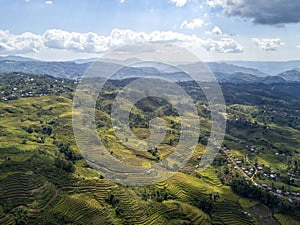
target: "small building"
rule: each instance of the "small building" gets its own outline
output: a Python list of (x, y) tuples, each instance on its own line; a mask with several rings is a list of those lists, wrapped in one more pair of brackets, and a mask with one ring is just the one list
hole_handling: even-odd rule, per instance
[(242, 163), (242, 161), (238, 160), (236, 162), (237, 165), (241, 165)]
[(248, 215), (249, 213), (246, 211), (243, 212), (244, 215)]

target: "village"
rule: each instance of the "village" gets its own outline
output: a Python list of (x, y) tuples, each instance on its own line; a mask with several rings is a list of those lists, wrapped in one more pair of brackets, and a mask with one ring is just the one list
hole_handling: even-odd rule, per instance
[(1, 75), (10, 77), (9, 84), (0, 86), (0, 101), (6, 101), (15, 100), (19, 98), (34, 97), (38, 97), (51, 95), (56, 94), (56, 95), (63, 94), (69, 94), (73, 89), (78, 82), (78, 79), (71, 80), (59, 78), (54, 78), (49, 76), (39, 75), (32, 75), (14, 72), (9, 75), (5, 74)]
[[(279, 177), (283, 176), (284, 174), (278, 173), (274, 171), (269, 171), (269, 169), (262, 165), (258, 165), (256, 162), (254, 166), (248, 158), (248, 154), (246, 152), (244, 159), (240, 159), (233, 154), (231, 152), (228, 148), (222, 146), (221, 151), (227, 156), (227, 163), (231, 165), (232, 169), (236, 170), (243, 176), (245, 181), (248, 181), (250, 185), (253, 185), (258, 188), (263, 189), (268, 192), (277, 196), (287, 199), (289, 203), (293, 203), (300, 200), (300, 192), (294, 192), (276, 188), (273, 186), (275, 185), (269, 186), (262, 181), (266, 179), (274, 181)], [(289, 177), (290, 181), (294, 181), (298, 177), (292, 173), (287, 173), (286, 175)], [(249, 152), (255, 152), (255, 148), (251, 147)], [(276, 153), (277, 156), (280, 153)]]

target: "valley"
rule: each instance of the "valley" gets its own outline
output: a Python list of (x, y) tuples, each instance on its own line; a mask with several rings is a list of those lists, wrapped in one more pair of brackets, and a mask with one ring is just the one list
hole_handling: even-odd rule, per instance
[[(213, 163), (203, 171), (199, 170), (198, 166), (207, 144), (211, 125), (208, 102), (203, 94), (194, 83), (187, 81), (179, 81), (180, 86), (195, 100), (201, 122), (201, 126), (198, 144), (189, 161), (178, 173), (166, 180), (154, 185), (138, 187), (126, 187), (111, 181), (95, 170), (86, 162), (77, 146), (72, 127), (72, 102), (76, 86), (80, 80), (76, 77), (70, 78), (19, 72), (8, 72), (0, 74), (0, 130), (1, 134), (0, 143), (1, 156), (0, 161), (0, 224), (171, 224), (281, 224), (294, 225), (300, 222), (300, 185), (299, 154), (300, 146), (299, 93), (300, 83), (287, 81), (281, 82), (220, 82), (226, 103), (226, 115), (227, 127), (223, 145)], [(130, 120), (133, 131), (141, 140), (149, 135), (148, 122), (155, 115), (162, 114), (167, 126), (168, 131), (161, 144), (146, 152), (135, 151), (123, 145), (113, 132), (110, 116), (110, 110), (114, 98), (124, 86), (134, 78), (108, 81), (97, 102), (95, 115), (98, 134), (113, 156), (127, 163), (138, 165), (149, 165), (159, 162), (170, 154), (178, 142), (180, 123), (176, 110), (158, 99), (147, 98), (137, 104), (131, 113)], [(209, 87), (208, 81), (204, 86)]]

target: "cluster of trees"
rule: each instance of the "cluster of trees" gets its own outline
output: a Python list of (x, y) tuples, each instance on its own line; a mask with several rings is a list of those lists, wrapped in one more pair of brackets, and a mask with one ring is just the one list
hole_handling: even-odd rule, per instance
[(148, 151), (151, 155), (152, 153), (152, 156), (156, 157), (156, 160), (160, 160), (160, 157), (158, 153), (158, 149), (159, 148), (156, 147), (148, 149)]
[(55, 142), (55, 143), (59, 149), (60, 152), (64, 154), (66, 160), (73, 161), (71, 162), (76, 163), (74, 162), (82, 159), (82, 156), (77, 154), (70, 148), (70, 144), (68, 143), (66, 144), (58, 142)]
[(210, 215), (211, 215), (213, 208), (213, 200), (214, 202), (213, 197), (211, 193), (209, 196), (200, 197), (196, 197), (193, 202), (193, 204), (199, 208), (204, 212)]
[(58, 157), (56, 159), (55, 157), (54, 163), (55, 167), (56, 165), (57, 167), (72, 173), (75, 171), (75, 168), (72, 162), (62, 159)]
[(123, 212), (123, 210), (120, 203), (120, 199), (112, 193), (110, 193), (105, 199), (105, 200), (108, 204), (112, 205), (112, 206), (115, 210), (117, 216), (120, 216)]
[(165, 187), (162, 189), (161, 189), (154, 187), (150, 187), (148, 188), (144, 188), (143, 192), (141, 194), (141, 198), (145, 201), (150, 200), (158, 202), (162, 202), (162, 201), (170, 199), (174, 199), (175, 197), (168, 191), (166, 187)]
[(37, 133), (42, 133), (40, 134), (49, 135), (49, 137), (52, 133), (52, 126), (48, 125), (49, 126), (45, 125), (43, 125), (39, 127), (38, 126), (31, 128), (33, 127), (29, 127), (26, 129), (25, 127), (25, 129), (28, 133), (32, 133), (33, 131)]
[(251, 185), (246, 181), (242, 179), (236, 178), (237, 179), (233, 179), (230, 185), (235, 192), (242, 196), (259, 200), (261, 202), (269, 207), (275, 211), (280, 213), (293, 215), (295, 216), (299, 216), (300, 214), (300, 203), (296, 201), (292, 204), (282, 197), (278, 196), (273, 193), (259, 187), (254, 187), (256, 186)]

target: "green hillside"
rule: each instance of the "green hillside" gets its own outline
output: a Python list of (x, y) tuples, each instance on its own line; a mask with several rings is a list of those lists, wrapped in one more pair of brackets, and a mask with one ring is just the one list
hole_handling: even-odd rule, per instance
[[(73, 92), (77, 81), (36, 75), (13, 73), (0, 75), (0, 152), (0, 224), (156, 224), (229, 224), (297, 224), (300, 220), (300, 186), (299, 153), (300, 147), (299, 110), (294, 107), (300, 99), (291, 89), (299, 90), (300, 86), (292, 85), (290, 90), (279, 84), (272, 91), (268, 85), (259, 86), (226, 84), (222, 86), (227, 105), (227, 128), (224, 143), (212, 165), (202, 172), (197, 168), (199, 159), (204, 152), (209, 134), (210, 122), (207, 112), (206, 102), (201, 93), (195, 91), (189, 84), (182, 84), (185, 89), (194, 94), (202, 124), (199, 143), (190, 160), (179, 172), (169, 179), (151, 186), (141, 187), (127, 187), (113, 183), (88, 165), (81, 155), (74, 138), (72, 124), (72, 102)], [(115, 157), (135, 165), (149, 165), (160, 161), (172, 152), (178, 141), (179, 120), (176, 111), (158, 99), (145, 99), (132, 112), (130, 120), (135, 134), (142, 139), (148, 136), (147, 120), (160, 112), (170, 112), (163, 116), (170, 131), (156, 150), (143, 153), (129, 149), (118, 140), (112, 130), (109, 113), (112, 102), (121, 87), (130, 81), (111, 81), (99, 98), (96, 113), (97, 129), (106, 146)]]

